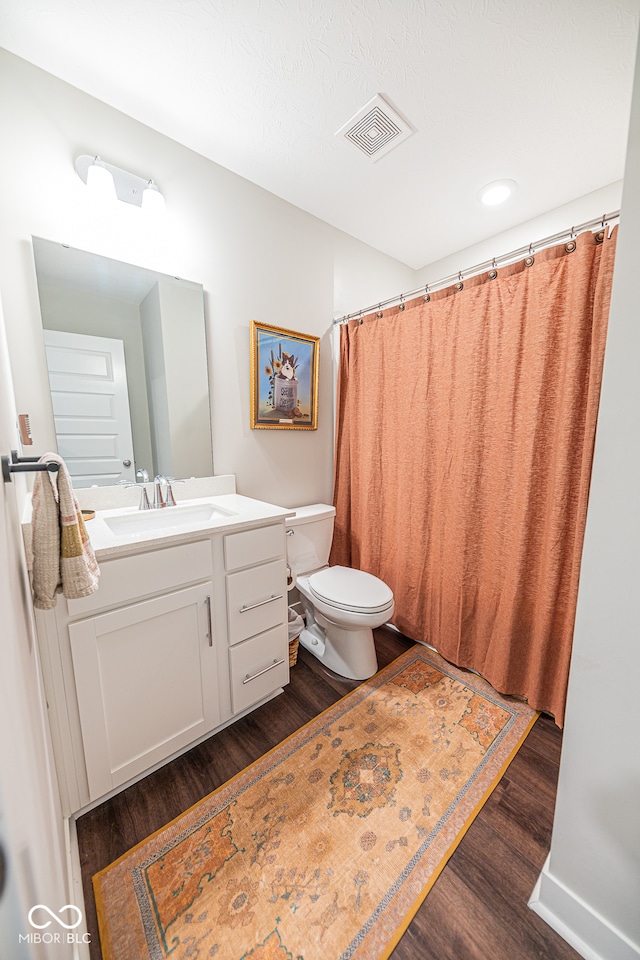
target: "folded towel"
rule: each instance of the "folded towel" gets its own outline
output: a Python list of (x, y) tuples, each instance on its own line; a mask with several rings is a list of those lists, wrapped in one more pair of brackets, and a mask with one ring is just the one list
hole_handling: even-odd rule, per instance
[(61, 589), (65, 598), (74, 599), (90, 595), (97, 590), (100, 571), (85, 526), (66, 465), (57, 454), (49, 453), (41, 458), (40, 463), (53, 461), (61, 465), (57, 474), (46, 471), (36, 473), (32, 497), (33, 513), (32, 520), (33, 584), (34, 606), (40, 609), (52, 609), (56, 604), (56, 594)]

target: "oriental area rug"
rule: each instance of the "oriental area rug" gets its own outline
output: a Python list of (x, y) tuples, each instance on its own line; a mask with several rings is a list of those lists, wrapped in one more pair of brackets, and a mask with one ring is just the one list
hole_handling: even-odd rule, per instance
[(454, 668), (428, 649), (417, 645), (192, 808), (93, 877), (104, 960), (210, 960), (378, 960), (389, 957), (441, 870), (529, 732), (538, 714), (522, 702), (502, 697), (477, 675)]

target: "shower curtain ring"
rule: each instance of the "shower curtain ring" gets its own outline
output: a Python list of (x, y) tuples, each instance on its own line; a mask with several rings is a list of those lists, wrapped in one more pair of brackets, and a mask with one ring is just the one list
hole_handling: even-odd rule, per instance
[(427, 283), (425, 286), (425, 290), (424, 301), (426, 302), (430, 302), (430, 299), (429, 286)]
[(400, 298), (400, 302), (398, 306), (399, 311), (404, 311), (405, 307), (404, 300), (403, 301), (403, 296), (401, 293)]
[(462, 281), (462, 271), (458, 271), (458, 281), (455, 285), (455, 289), (459, 291), (462, 290), (464, 285)]

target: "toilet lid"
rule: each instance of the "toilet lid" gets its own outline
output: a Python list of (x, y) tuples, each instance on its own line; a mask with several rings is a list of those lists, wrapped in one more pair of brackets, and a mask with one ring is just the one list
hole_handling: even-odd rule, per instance
[(340, 566), (332, 566), (313, 574), (309, 579), (309, 586), (313, 594), (321, 600), (339, 609), (374, 613), (383, 611), (393, 603), (393, 592), (383, 581), (372, 575), (362, 571)]

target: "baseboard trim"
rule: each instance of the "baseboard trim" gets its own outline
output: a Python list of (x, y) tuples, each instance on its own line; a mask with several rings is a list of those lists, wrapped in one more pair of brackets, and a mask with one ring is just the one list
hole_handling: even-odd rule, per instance
[(593, 910), (549, 872), (549, 856), (546, 861), (527, 905), (580, 954), (586, 960), (640, 960), (640, 946), (633, 943)]
[(73, 960), (90, 960), (90, 952), (88, 943), (85, 939), (87, 935), (85, 903), (83, 892), (80, 860), (75, 819), (71, 818), (65, 818), (65, 834), (67, 861), (68, 879), (71, 895), (69, 902), (82, 911), (83, 923), (79, 929), (80, 933), (74, 933)]

